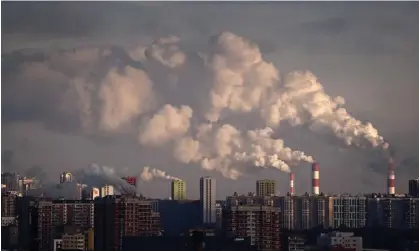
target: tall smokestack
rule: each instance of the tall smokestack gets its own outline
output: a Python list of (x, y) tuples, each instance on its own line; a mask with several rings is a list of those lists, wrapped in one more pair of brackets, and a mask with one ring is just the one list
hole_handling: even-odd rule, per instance
[(289, 178), (289, 192), (292, 197), (294, 194), (294, 174), (292, 173), (290, 173)]
[(315, 195), (319, 195), (319, 164), (317, 163), (313, 163), (312, 166), (312, 176), (313, 174), (312, 181), (312, 194)]
[(387, 191), (388, 195), (394, 195), (395, 193), (395, 166), (392, 158), (390, 158), (388, 165), (388, 176), (387, 187)]

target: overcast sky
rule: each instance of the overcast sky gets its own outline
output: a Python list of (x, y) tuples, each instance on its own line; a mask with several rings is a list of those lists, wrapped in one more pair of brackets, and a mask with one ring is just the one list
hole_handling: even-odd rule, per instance
[[(142, 146), (138, 141), (138, 128), (167, 102), (178, 106), (188, 99), (188, 105), (198, 103), (207, 93), (197, 93), (207, 88), (197, 52), (206, 52), (211, 36), (227, 31), (250, 40), (258, 45), (265, 61), (274, 63), (281, 75), (296, 69), (309, 70), (315, 74), (329, 96), (344, 96), (346, 103), (345, 108), (358, 120), (371, 122), (395, 150), (398, 167), (396, 174), (397, 192), (407, 192), (407, 179), (419, 176), (419, 14), (419, 2), (351, 2), (193, 3), (46, 2), (42, 3), (2, 2), (2, 170), (15, 170), (22, 172), (34, 166), (42, 166), (50, 180), (58, 181), (60, 172), (78, 170), (93, 162), (125, 169), (126, 173), (139, 175), (143, 166), (156, 167), (187, 181), (189, 197), (198, 197), (198, 180), (200, 176), (211, 175), (217, 179), (217, 196), (221, 198), (235, 191), (242, 192), (254, 191), (256, 178), (276, 178), (280, 192), (287, 193), (288, 177), (286, 173), (273, 170), (263, 170), (248, 174), (235, 181), (224, 179), (220, 173), (205, 171), (197, 164), (182, 164), (170, 156), (170, 149)], [(385, 192), (386, 166), (369, 164), (376, 160), (369, 149), (364, 150), (353, 147), (344, 147), (303, 127), (293, 127), (284, 123), (276, 132), (292, 149), (300, 149), (316, 158), (321, 168), (321, 190), (325, 192), (359, 192), (366, 191)], [(114, 98), (112, 102), (123, 102), (122, 107), (138, 103), (145, 112), (133, 118), (119, 130), (99, 130), (104, 115), (91, 115), (89, 122), (81, 119), (87, 107), (79, 108), (84, 100), (76, 81), (103, 82), (103, 77), (122, 64), (132, 66), (134, 79), (147, 78), (154, 83), (153, 92), (159, 93), (159, 98), (148, 100), (144, 89), (138, 92), (141, 104), (134, 100)], [(176, 71), (163, 70), (150, 64), (145, 68), (143, 48), (149, 47), (154, 40), (170, 35), (180, 37), (179, 47), (188, 57), (188, 66)], [(311, 176), (309, 163), (295, 167), (297, 193), (309, 192)], [(169, 182), (140, 183), (140, 190), (146, 195), (164, 197), (169, 196)], [(108, 128), (117, 128), (117, 119), (128, 121), (125, 111), (111, 109), (114, 117), (108, 117)], [(232, 119), (243, 128), (260, 117), (248, 114)], [(112, 79), (107, 95), (125, 95), (118, 87), (119, 80)], [(89, 103), (89, 109), (103, 111), (98, 97)], [(185, 82), (185, 88), (169, 86), (173, 78)], [(114, 47), (106, 61), (96, 55)], [(91, 84), (82, 87), (90, 91), (95, 88)]]

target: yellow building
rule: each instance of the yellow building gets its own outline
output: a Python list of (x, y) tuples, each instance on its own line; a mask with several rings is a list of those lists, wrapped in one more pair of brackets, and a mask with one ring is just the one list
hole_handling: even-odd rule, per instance
[(62, 235), (61, 244), (61, 250), (87, 250), (89, 251), (94, 250), (94, 229), (92, 228), (86, 231), (80, 231), (80, 229), (74, 228), (70, 228)]
[(63, 234), (62, 239), (62, 250), (85, 250), (86, 244), (86, 237), (84, 233), (76, 233), (72, 234)]
[(257, 196), (270, 196), (275, 195), (276, 191), (276, 181), (274, 180), (270, 180), (266, 179), (264, 180), (258, 180), (256, 183), (256, 192)]
[(184, 181), (180, 180), (173, 180), (171, 183), (171, 198), (174, 200), (186, 200), (186, 184)]

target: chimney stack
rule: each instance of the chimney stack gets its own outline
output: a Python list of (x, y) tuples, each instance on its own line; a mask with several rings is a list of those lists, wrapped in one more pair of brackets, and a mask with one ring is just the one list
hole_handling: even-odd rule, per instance
[(289, 183), (289, 192), (291, 196), (294, 196), (294, 174), (292, 173), (290, 173), (289, 180), (290, 178)]
[(320, 194), (319, 190), (319, 164), (317, 163), (313, 163), (312, 166), (312, 194), (314, 195), (318, 195)]
[(395, 166), (392, 158), (391, 157), (389, 161), (388, 172), (387, 190), (388, 195), (394, 195), (395, 193)]

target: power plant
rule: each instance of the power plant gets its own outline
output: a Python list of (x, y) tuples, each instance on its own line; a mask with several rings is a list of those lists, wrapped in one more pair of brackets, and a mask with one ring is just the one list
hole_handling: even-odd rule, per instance
[(313, 163), (312, 166), (312, 194), (314, 195), (318, 195), (320, 194), (320, 190), (319, 185), (320, 185), (319, 178), (319, 164), (317, 163)]
[(387, 187), (387, 191), (388, 195), (395, 195), (395, 166), (394, 162), (392, 158), (390, 158), (388, 165), (388, 174)]
[(294, 190), (294, 173), (290, 173), (289, 178), (290, 179), (289, 182), (289, 192), (290, 196), (293, 196), (295, 191)]

